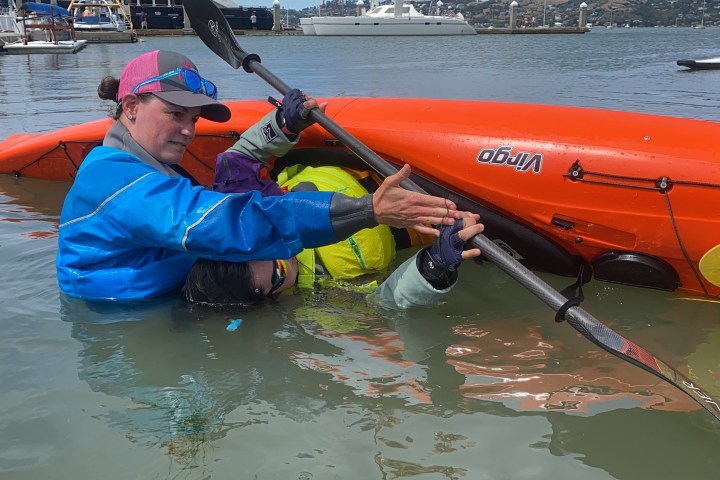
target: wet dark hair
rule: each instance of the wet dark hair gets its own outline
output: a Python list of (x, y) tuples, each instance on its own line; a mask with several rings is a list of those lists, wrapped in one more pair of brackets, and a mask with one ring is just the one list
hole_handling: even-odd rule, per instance
[[(104, 100), (111, 100), (117, 104), (116, 109), (112, 117), (115, 120), (119, 119), (122, 113), (122, 102), (118, 102), (117, 98), (119, 89), (119, 80), (112, 76), (104, 76), (97, 88), (98, 97)], [(140, 93), (142, 94), (136, 94), (142, 103), (153, 94), (147, 93), (149, 94)]]
[(117, 103), (117, 107), (115, 112), (113, 115), (113, 119), (117, 120), (120, 116), (122, 112), (122, 103), (117, 101), (117, 96), (119, 89), (119, 80), (112, 76), (104, 76), (97, 88), (98, 97), (104, 100), (110, 100)]
[(199, 304), (217, 307), (249, 307), (261, 303), (265, 298), (261, 289), (253, 285), (249, 263), (245, 262), (238, 262), (218, 261), (201, 258), (197, 260), (190, 272), (182, 289), (182, 295), (187, 302), (194, 304)]

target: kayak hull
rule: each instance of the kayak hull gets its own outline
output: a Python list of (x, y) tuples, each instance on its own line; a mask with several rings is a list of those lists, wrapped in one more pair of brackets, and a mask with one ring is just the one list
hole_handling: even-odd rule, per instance
[[(475, 101), (372, 98), (330, 98), (326, 114), (355, 137), (394, 165), (411, 164), (416, 181), (427, 191), (450, 198), (464, 208), (480, 212), (488, 236), (529, 268), (569, 276), (579, 275), (580, 269), (592, 270), (596, 279), (671, 291), (678, 289), (708, 297), (719, 296), (720, 234), (720, 157), (714, 141), (720, 136), (720, 123), (663, 116), (584, 108)], [(0, 173), (70, 181), (87, 152), (100, 143), (112, 120), (106, 119), (41, 134), (15, 135), (0, 143)], [(206, 186), (212, 183), (215, 155), (233, 144), (238, 135), (269, 111), (271, 105), (261, 101), (226, 102), (233, 112), (230, 122), (219, 124), (201, 120), (182, 166)], [(298, 145), (283, 161), (351, 164), (360, 161), (317, 124), (305, 131)]]

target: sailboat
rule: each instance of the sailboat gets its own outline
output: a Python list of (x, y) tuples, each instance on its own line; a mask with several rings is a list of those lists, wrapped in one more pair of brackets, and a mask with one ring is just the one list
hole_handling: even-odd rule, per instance
[(611, 2), (610, 7), (610, 19), (609, 23), (606, 26), (607, 29), (613, 28), (613, 5)]
[(290, 26), (289, 19), (289, 9), (285, 8), (285, 16), (283, 20), (282, 18), (281, 25), (282, 30), (295, 30), (295, 27)]
[(14, 0), (9, 0), (7, 7), (0, 7), (0, 48), (3, 44), (15, 42), (21, 39), (23, 35), (18, 19)]
[(695, 25), (694, 28), (697, 29), (705, 29), (704, 24), (705, 4), (705, 0), (703, 0), (702, 13), (701, 17), (701, 21), (699, 25)]

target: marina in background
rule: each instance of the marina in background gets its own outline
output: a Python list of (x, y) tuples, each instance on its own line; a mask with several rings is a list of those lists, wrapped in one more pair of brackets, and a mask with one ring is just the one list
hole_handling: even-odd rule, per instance
[[(435, 23), (434, 28), (407, 33), (380, 28), (375, 33), (361, 27), (369, 12), (386, 15), (394, 8), (394, 4), (377, 5), (360, 1), (354, 3), (353, 15), (347, 15), (351, 0), (324, 2), (320, 7), (289, 10), (277, 2), (271, 7), (237, 5), (231, 0), (217, 2), (232, 29), (237, 33), (327, 35), (431, 35), (451, 35), (473, 33), (494, 35), (586, 33), (594, 28), (649, 26), (647, 21), (639, 22), (631, 6), (616, 2), (608, 5), (605, 1), (586, 3), (573, 7), (566, 3), (551, 5), (545, 0), (539, 8), (534, 0), (513, 1), (505, 5), (492, 1), (479, 3), (444, 5), (442, 0), (425, 2), (408, 1), (403, 10), (425, 16), (425, 24)], [(127, 43), (137, 41), (137, 36), (180, 35), (194, 35), (185, 16), (181, 0), (148, 1), (98, 0), (57, 0), (57, 5), (70, 11), (75, 20), (76, 37), (91, 43)], [(704, 1), (697, 16), (680, 12), (675, 15), (675, 26), (689, 23), (696, 28), (700, 29), (717, 23), (716, 14), (707, 13)], [(0, 0), (0, 45), (19, 33), (13, 31), (9, 13), (14, 0)], [(474, 33), (466, 30), (449, 32), (447, 25), (436, 25), (463, 21)], [(444, 18), (435, 22), (428, 22), (427, 18), (437, 15)], [(312, 26), (313, 22), (321, 26), (321, 34)], [(373, 19), (373, 26), (387, 19)], [(53, 0), (41, 0), (42, 4)]]

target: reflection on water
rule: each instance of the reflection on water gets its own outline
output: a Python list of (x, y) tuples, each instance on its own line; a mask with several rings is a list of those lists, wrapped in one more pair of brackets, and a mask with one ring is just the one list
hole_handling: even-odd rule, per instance
[[(6, 177), (0, 189), (0, 224), (5, 223), (20, 222), (27, 224), (32, 221), (43, 228), (39, 231), (24, 231), (23, 235), (30, 238), (49, 238), (57, 236), (57, 226), (55, 222), (59, 216), (59, 207), (70, 185), (57, 182), (51, 182), (39, 180), (31, 180), (27, 182)], [(22, 203), (17, 198), (23, 198)]]
[[(625, 410), (621, 409), (589, 417), (577, 417), (569, 415), (549, 415), (548, 418), (552, 425), (552, 434), (546, 437), (545, 441), (537, 445), (538, 448), (548, 448), (553, 454), (561, 456), (577, 454), (584, 464), (593, 467), (599, 467), (608, 472), (612, 477), (621, 479), (682, 478), (688, 470), (696, 470), (700, 464), (705, 475), (714, 476), (711, 471), (718, 468), (720, 462), (713, 450), (717, 448), (718, 431), (715, 425), (688, 429), (687, 418), (675, 415), (665, 416), (661, 421), (655, 412)], [(658, 452), (665, 452), (668, 458), (663, 458)]]
[[(482, 328), (475, 326), (458, 328), (457, 333), (466, 339), (452, 346), (447, 351), (455, 368), (467, 378), (462, 388), (463, 394), (472, 398), (501, 401), (517, 410), (561, 410), (571, 413), (593, 414), (613, 409), (638, 407), (687, 411), (697, 409), (697, 404), (676, 389), (641, 370), (627, 367), (610, 354), (590, 344), (581, 342), (576, 346), (560, 342), (550, 343), (544, 341), (540, 327), (532, 325), (524, 335), (507, 340), (492, 335), (492, 326), (483, 323)], [(576, 351), (576, 356), (568, 358), (569, 351)], [(591, 348), (584, 352), (578, 346)], [(516, 319), (503, 319), (503, 321), (516, 321)]]
[[(655, 431), (672, 428), (675, 435), (685, 435), (703, 442), (671, 447), (695, 458), (714, 451), (718, 430), (690, 400), (644, 372), (600, 351), (565, 325), (536, 321), (540, 311), (523, 303), (504, 306), (505, 315), (497, 315), (493, 288), (488, 293), (488, 314), (467, 308), (469, 300), (462, 291), (441, 308), (400, 313), (380, 311), (363, 303), (357, 294), (285, 295), (282, 301), (244, 312), (222, 312), (184, 307), (174, 296), (144, 305), (125, 306), (87, 303), (63, 297), (60, 317), (71, 325), (71, 336), (81, 343), (79, 377), (94, 391), (132, 400), (130, 408), (102, 412), (98, 417), (135, 443), (161, 449), (180, 470), (200, 468), (210, 473), (213, 463), (223, 457), (223, 444), (260, 436), (286, 455), (293, 450), (290, 472), (322, 471), (330, 466), (345, 479), (351, 470), (336, 457), (343, 448), (365, 447), (354, 454), (364, 458), (366, 476), (371, 462), (380, 478), (402, 478), (434, 474), (441, 478), (461, 478), (485, 471), (489, 479), (508, 469), (509, 453), (477, 453), (495, 440), (506, 446), (527, 428), (538, 437), (519, 444), (545, 453), (529, 474), (536, 478), (570, 478), (570, 471), (550, 460), (554, 456), (576, 456), (583, 464), (601, 469), (576, 478), (607, 478), (599, 472), (609, 472), (615, 478), (641, 478), (645, 469), (619, 462), (609, 451), (619, 451), (625, 463), (631, 453), (620, 450), (613, 436), (627, 437), (629, 425), (650, 459), (657, 449), (668, 451), (673, 444)], [(238, 462), (272, 462), (273, 453), (232, 452)], [(356, 330), (327, 328), (337, 317), (352, 318), (363, 317)], [(225, 328), (234, 317), (244, 320), (238, 330), (230, 334)], [(659, 471), (672, 465), (672, 459), (655, 458)], [(479, 283), (500, 272), (472, 276)], [(587, 435), (599, 435), (597, 442), (587, 442)], [(475, 292), (472, 302), (483, 304)], [(300, 437), (285, 436), (285, 429)]]

